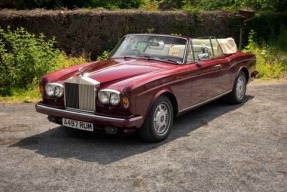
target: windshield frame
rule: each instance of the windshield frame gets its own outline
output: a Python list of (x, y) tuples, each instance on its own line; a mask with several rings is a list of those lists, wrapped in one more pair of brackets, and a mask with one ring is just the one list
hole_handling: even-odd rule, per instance
[[(189, 39), (186, 37), (172, 35), (154, 34), (129, 34), (127, 35), (126, 35), (120, 40), (112, 51), (109, 57), (109, 59), (130, 58), (152, 60), (169, 63), (178, 65), (182, 65), (186, 63), (187, 54), (188, 50)], [(123, 42), (127, 37), (131, 37), (132, 36), (138, 36), (157, 37), (165, 37), (170, 38), (181, 39), (185, 40), (184, 48), (183, 52), (183, 56), (181, 58), (180, 56), (181, 60), (180, 62), (174, 61), (168, 59), (164, 59), (153, 57), (149, 57), (149, 55), (143, 56), (137, 56), (139, 55), (133, 56), (128, 56), (130, 55), (122, 56), (114, 56), (114, 55), (118, 50), (120, 46), (121, 46)]]

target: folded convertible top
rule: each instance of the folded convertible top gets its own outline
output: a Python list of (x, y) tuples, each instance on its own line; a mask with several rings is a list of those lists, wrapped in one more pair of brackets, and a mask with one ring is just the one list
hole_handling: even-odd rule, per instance
[(232, 54), (237, 52), (237, 46), (233, 38), (229, 37), (230, 38), (221, 39), (217, 39), (219, 44), (220, 44), (221, 47), (224, 54)]

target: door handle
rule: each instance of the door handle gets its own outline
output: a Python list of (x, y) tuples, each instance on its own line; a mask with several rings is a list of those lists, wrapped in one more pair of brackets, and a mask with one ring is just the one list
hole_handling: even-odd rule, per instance
[(220, 64), (216, 65), (212, 68), (218, 69), (222, 69), (222, 65)]

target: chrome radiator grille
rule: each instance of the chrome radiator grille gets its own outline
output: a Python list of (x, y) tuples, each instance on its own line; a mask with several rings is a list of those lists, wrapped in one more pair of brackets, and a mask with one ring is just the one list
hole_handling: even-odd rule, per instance
[(93, 112), (95, 111), (96, 90), (94, 85), (79, 84), (71, 83), (67, 83), (67, 82), (64, 84), (65, 88), (65, 105), (67, 108), (78, 109), (86, 111)]

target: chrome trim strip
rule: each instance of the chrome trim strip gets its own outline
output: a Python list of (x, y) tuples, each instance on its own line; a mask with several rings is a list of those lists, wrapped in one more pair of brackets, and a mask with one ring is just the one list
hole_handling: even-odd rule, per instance
[(212, 101), (217, 99), (233, 91), (231, 90), (229, 91), (228, 91), (212, 98), (202, 102), (194, 105), (185, 109), (184, 109), (178, 112), (181, 113), (182, 113), (182, 112), (190, 110), (198, 107)]
[(50, 85), (53, 86), (58, 86), (62, 88), (64, 88), (64, 85), (56, 82), (51, 82), (53, 83), (47, 83), (46, 86)]
[[(54, 82), (50, 83), (47, 83), (45, 86), (45, 92), (49, 97), (55, 97), (59, 98), (63, 96), (64, 92), (64, 85), (60, 83)], [(48, 95), (46, 89), (47, 91), (47, 86), (52, 86), (54, 88), (54, 92), (53, 95), (49, 95), (51, 96)], [(57, 96), (55, 94), (55, 89), (56, 87), (60, 87), (62, 90), (62, 94)]]
[(79, 109), (83, 109), (92, 112), (96, 111), (96, 101), (97, 89), (92, 85), (86, 85), (80, 84), (79, 87)]
[(102, 89), (97, 92), (108, 92), (115, 93), (119, 95), (120, 95), (120, 92), (116, 90), (112, 89)]
[(80, 76), (82, 75), (78, 76), (72, 77), (64, 81), (64, 83), (68, 82), (66, 83), (82, 84), (87, 85), (99, 86), (100, 84), (101, 83), (91, 78), (84, 75), (85, 76)]
[(75, 112), (76, 111), (71, 111), (60, 109), (49, 107), (39, 104), (38, 104), (35, 106), (39, 109), (49, 110), (54, 111), (61, 112), (67, 114), (81, 115), (87, 117), (96, 118), (102, 120), (110, 120), (114, 121), (123, 122), (126, 120), (122, 118), (118, 118), (102, 116), (92, 114)]

